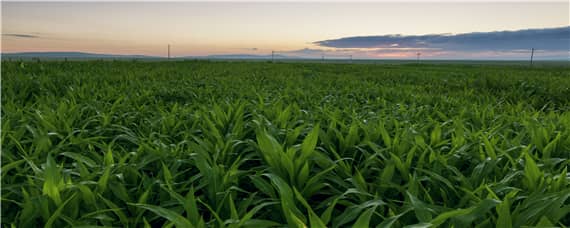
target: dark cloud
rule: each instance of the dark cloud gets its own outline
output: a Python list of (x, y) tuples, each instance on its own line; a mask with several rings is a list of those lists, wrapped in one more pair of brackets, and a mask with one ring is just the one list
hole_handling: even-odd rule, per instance
[(18, 34), (10, 33), (8, 34), (3, 34), (1, 35), (7, 37), (24, 38), (40, 38), (40, 36), (28, 34)]
[(460, 51), (496, 51), (527, 50), (532, 48), (549, 51), (570, 50), (570, 27), (562, 27), (560, 28), (530, 29), (526, 30), (508, 31), (482, 32), (458, 34), (440, 34), (418, 35), (391, 35), (350, 37), (313, 42), (318, 46), (334, 48), (379, 48), (402, 49), (424, 49)]

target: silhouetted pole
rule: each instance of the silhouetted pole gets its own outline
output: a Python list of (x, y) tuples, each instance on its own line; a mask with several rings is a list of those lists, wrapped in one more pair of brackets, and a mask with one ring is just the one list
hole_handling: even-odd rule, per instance
[(350, 63), (352, 63), (353, 57), (354, 56), (350, 55)]
[(324, 54), (322, 54), (322, 63), (324, 63)]
[(274, 63), (274, 55), (275, 51), (272, 51), (271, 58), (272, 63)]
[(533, 58), (534, 52), (534, 48), (531, 49), (530, 65), (531, 67), (533, 64)]
[(417, 55), (417, 62), (419, 65), (420, 61), (420, 57), (421, 53), (418, 52)]
[(170, 50), (170, 44), (168, 44), (168, 57), (169, 61), (171, 57)]

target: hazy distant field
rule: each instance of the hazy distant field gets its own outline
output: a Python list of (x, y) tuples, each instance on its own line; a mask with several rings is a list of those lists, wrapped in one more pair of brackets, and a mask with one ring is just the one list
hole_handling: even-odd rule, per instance
[(2, 62), (2, 177), (2, 227), (73, 227), (89, 225), (113, 227), (159, 227), (172, 224), (178, 227), (401, 227), (415, 224), (419, 227), (473, 227), (570, 226), (570, 68), (567, 64), (529, 67), (524, 62), (519, 65), (466, 63), (382, 64), (347, 64), (198, 61), (161, 62), (127, 61), (14, 62)]
[[(464, 60), (450, 59), (444, 60), (422, 59), (419, 62), (415, 59), (355, 59), (351, 60), (345, 56), (327, 56), (324, 60), (320, 58), (302, 58), (287, 56), (278, 56), (272, 60), (276, 63), (341, 63), (364, 64), (386, 64), (390, 65), (411, 64), (416, 64), (418, 63), (432, 65), (449, 64), (478, 65), (486, 65), (530, 66), (530, 60)], [(10, 62), (27, 61), (69, 61), (141, 61), (148, 62), (167, 61), (168, 59), (163, 57), (147, 56), (115, 55), (96, 54), (69, 52), (57, 53), (59, 52), (43, 54), (41, 53), (30, 53), (27, 55), (24, 53), (6, 53), (2, 54), (2, 58), (6, 61)], [(225, 62), (272, 62), (270, 55), (266, 56), (258, 55), (246, 56), (238, 55), (234, 56), (230, 55), (226, 56), (219, 56), (174, 57), (169, 61), (212, 61), (216, 62), (220, 61)], [(532, 66), (551, 66), (566, 67), (570, 68), (570, 61), (558, 60), (538, 60), (534, 59)]]

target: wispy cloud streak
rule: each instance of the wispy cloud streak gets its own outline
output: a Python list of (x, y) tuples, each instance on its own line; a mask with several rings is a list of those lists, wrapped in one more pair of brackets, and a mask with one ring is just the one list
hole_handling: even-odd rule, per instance
[(2, 34), (2, 36), (6, 37), (23, 38), (40, 38), (40, 36), (28, 34), (19, 34), (13, 33), (10, 33), (6, 34)]

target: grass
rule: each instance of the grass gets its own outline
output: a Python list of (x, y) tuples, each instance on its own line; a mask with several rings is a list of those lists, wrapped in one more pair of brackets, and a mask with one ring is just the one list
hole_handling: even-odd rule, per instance
[(568, 172), (570, 148), (570, 69), (566, 66), (541, 66), (533, 67), (501, 65), (423, 64), (392, 65), (189, 61), (169, 62), (88, 61), (84, 62), (2, 62), (2, 173), (2, 226), (11, 227), (173, 227), (405, 227), (509, 227), (570, 225), (570, 176)]

